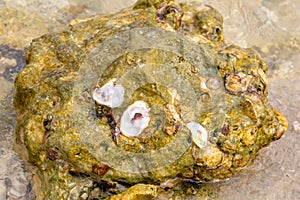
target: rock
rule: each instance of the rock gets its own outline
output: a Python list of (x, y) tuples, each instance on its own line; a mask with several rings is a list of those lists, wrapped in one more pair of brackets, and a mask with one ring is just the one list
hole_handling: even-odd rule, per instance
[[(17, 75), (15, 83), (16, 90), (14, 100), (17, 116), (15, 143), (24, 159), (32, 164), (39, 173), (35, 180), (34, 191), (41, 198), (65, 199), (70, 198), (88, 198), (88, 191), (92, 191), (94, 196), (104, 197), (123, 191), (120, 183), (133, 184), (148, 183), (157, 184), (176, 177), (202, 181), (228, 178), (242, 169), (255, 158), (259, 149), (280, 138), (287, 129), (287, 119), (269, 104), (267, 97), (268, 84), (266, 74), (269, 67), (254, 50), (226, 44), (223, 37), (222, 16), (212, 7), (196, 3), (179, 4), (173, 1), (161, 3), (150, 1), (140, 1), (133, 7), (112, 15), (100, 15), (89, 19), (73, 21), (68, 29), (60, 33), (45, 35), (33, 41), (26, 55), (28, 65)], [(137, 130), (132, 135), (130, 126)], [(134, 194), (126, 191), (121, 195)], [(141, 184), (132, 187), (139, 188)], [(152, 187), (150, 184), (142, 187)]]

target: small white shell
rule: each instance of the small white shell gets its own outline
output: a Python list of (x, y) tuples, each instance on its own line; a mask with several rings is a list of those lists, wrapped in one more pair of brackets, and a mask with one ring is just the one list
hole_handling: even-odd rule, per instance
[(95, 88), (93, 92), (92, 93), (92, 98), (98, 103), (102, 105), (105, 105), (112, 108), (119, 107), (122, 103), (123, 102), (124, 90), (123, 86), (119, 84), (114, 85), (112, 81), (111, 81), (107, 83), (100, 88)]
[(144, 101), (136, 101), (126, 109), (123, 114), (121, 118), (120, 128), (123, 135), (127, 136), (128, 137), (133, 137), (137, 136), (147, 127), (150, 120), (149, 114), (148, 113), (149, 109), (147, 105)]
[(190, 122), (187, 124), (187, 128), (191, 131), (192, 135), (192, 139), (195, 144), (200, 148), (203, 148), (207, 146), (208, 140), (208, 134), (205, 128), (198, 123), (194, 122)]

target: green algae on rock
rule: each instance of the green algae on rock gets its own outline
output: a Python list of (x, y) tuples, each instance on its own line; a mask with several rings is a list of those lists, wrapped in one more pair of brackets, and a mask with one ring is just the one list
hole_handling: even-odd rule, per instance
[[(57, 199), (80, 198), (89, 199), (95, 191), (96, 184), (109, 191), (120, 192), (119, 183), (133, 184), (144, 183), (158, 184), (176, 177), (195, 180), (214, 180), (228, 178), (239, 171), (254, 159), (259, 149), (280, 138), (287, 129), (287, 122), (284, 116), (270, 105), (267, 98), (267, 65), (254, 50), (226, 44), (222, 32), (222, 16), (212, 7), (196, 3), (179, 4), (173, 1), (147, 1), (141, 0), (134, 6), (113, 15), (100, 15), (89, 19), (74, 21), (66, 31), (55, 34), (45, 35), (33, 41), (27, 53), (27, 66), (18, 75), (15, 82), (16, 89), (14, 101), (17, 113), (16, 136), (16, 148), (35, 168), (36, 173), (34, 189), (39, 198)], [(108, 197), (110, 193), (99, 192), (101, 197)], [(149, 185), (150, 191), (157, 186)]]

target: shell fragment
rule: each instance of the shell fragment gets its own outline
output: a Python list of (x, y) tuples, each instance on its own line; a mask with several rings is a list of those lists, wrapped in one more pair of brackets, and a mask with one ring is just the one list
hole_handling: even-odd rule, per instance
[(192, 134), (192, 139), (195, 144), (200, 148), (203, 148), (207, 146), (208, 140), (208, 134), (205, 128), (198, 123), (194, 122), (190, 122), (187, 124), (187, 128), (190, 129), (190, 130)]

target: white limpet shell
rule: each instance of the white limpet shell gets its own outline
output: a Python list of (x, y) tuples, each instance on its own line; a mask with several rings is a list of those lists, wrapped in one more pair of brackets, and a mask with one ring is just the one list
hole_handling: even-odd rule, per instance
[(113, 82), (115, 81), (115, 78), (104, 85), (100, 88), (95, 88), (92, 94), (93, 99), (98, 103), (102, 105), (105, 105), (112, 108), (118, 107), (122, 104), (124, 96), (124, 88), (122, 85), (118, 84), (115, 85)]
[(149, 109), (147, 105), (144, 101), (136, 101), (126, 109), (123, 114), (121, 118), (120, 129), (122, 134), (128, 137), (134, 137), (140, 135), (144, 129), (148, 126), (150, 120), (149, 113)]
[(194, 122), (190, 122), (185, 126), (191, 131), (192, 135), (192, 139), (195, 144), (200, 148), (203, 148), (207, 146), (208, 140), (208, 134), (205, 128), (198, 123)]

